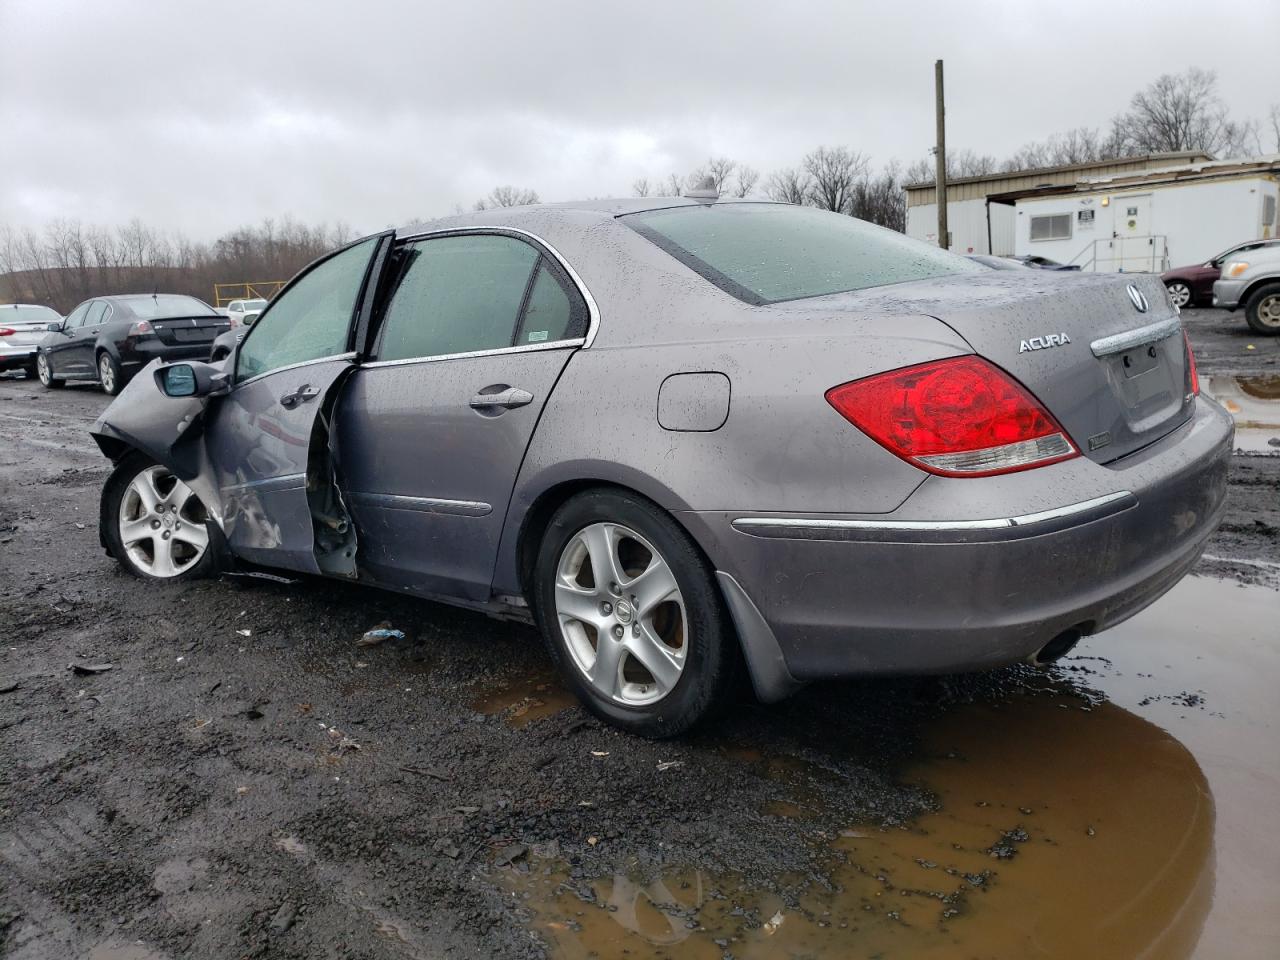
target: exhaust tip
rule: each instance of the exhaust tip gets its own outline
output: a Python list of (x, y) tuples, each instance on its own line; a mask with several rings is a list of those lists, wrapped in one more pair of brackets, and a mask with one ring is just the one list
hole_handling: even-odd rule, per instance
[(1027, 659), (1027, 662), (1036, 667), (1045, 667), (1057, 661), (1069, 653), (1077, 644), (1083, 635), (1081, 628), (1073, 627), (1060, 633)]

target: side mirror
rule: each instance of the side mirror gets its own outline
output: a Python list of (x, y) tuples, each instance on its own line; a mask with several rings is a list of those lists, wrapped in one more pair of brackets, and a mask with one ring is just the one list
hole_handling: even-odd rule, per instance
[(220, 368), (207, 363), (194, 361), (171, 364), (159, 367), (155, 372), (157, 386), (167, 397), (176, 398), (202, 397), (219, 395), (228, 392), (226, 373)]
[(63, 323), (50, 323), (46, 325), (46, 330), (49, 332), (63, 332)]

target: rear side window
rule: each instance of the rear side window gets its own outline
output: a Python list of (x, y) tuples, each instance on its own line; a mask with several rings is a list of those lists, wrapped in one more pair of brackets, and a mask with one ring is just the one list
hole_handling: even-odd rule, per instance
[(249, 329), (237, 354), (236, 380), (244, 380), (288, 365), (340, 355), (346, 352), (354, 313), (379, 237), (371, 237), (340, 252), (315, 266), (279, 296)]
[(96, 326), (103, 322), (103, 319), (107, 309), (107, 304), (102, 301), (96, 301), (90, 308), (83, 323), (84, 326)]
[(549, 261), (544, 256), (538, 267), (515, 340), (516, 347), (545, 342), (552, 342), (583, 336), (586, 328), (585, 304), (576, 296), (571, 296), (566, 284), (552, 268)]
[(724, 291), (750, 304), (767, 304), (955, 274), (983, 272), (986, 268), (943, 250), (849, 216), (782, 204), (733, 203), (682, 207), (625, 216), (621, 220)]

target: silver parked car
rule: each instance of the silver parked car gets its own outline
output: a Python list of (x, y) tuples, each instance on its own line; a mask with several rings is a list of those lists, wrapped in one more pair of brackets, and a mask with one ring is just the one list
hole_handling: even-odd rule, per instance
[(813, 678), (981, 669), (1023, 660), (1046, 662), (1151, 603), (1193, 566), (1223, 509), (1232, 420), (1198, 391), (1193, 360), (1159, 278), (997, 271), (846, 216), (772, 203), (647, 199), (491, 210), (363, 239), (308, 267), (274, 299), (224, 364), (157, 364), (130, 385), (92, 429), (103, 451), (117, 463), (102, 496), (102, 542), (131, 573), (164, 581), (202, 575), (226, 565), (261, 566), (343, 578), (538, 623), (565, 678), (590, 709), (614, 724), (653, 736), (679, 734), (726, 702), (743, 667), (761, 700), (777, 700)]
[(39, 343), (45, 338), (51, 327), (62, 325), (63, 316), (49, 306), (24, 304), (2, 304), (0, 308), (0, 372), (18, 369), (24, 370), (28, 378), (36, 376), (37, 352)]
[(1280, 334), (1280, 246), (1266, 246), (1233, 255), (1222, 265), (1220, 277), (1213, 283), (1213, 305), (1232, 311), (1243, 306), (1247, 323), (1253, 331), (1260, 334), (1275, 335)]

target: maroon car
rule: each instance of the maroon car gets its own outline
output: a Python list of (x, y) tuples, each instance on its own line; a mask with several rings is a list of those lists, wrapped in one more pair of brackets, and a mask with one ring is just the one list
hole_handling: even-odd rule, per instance
[(1211, 305), (1213, 284), (1219, 278), (1221, 265), (1232, 255), (1266, 246), (1280, 245), (1280, 238), (1253, 240), (1233, 246), (1203, 264), (1197, 264), (1171, 269), (1162, 274), (1162, 279), (1175, 306), (1179, 308), (1201, 305)]

